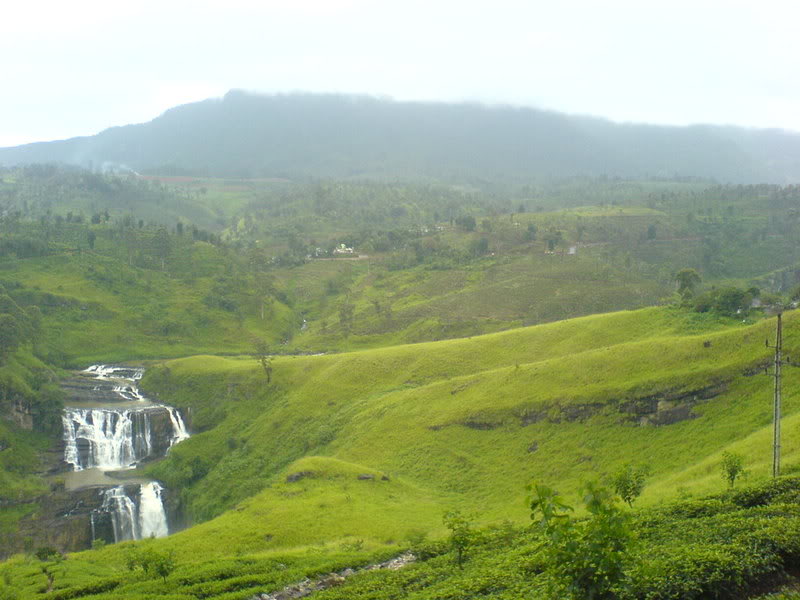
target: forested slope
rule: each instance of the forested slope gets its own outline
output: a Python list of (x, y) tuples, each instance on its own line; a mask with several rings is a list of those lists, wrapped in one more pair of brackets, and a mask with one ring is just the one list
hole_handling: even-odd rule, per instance
[(664, 127), (612, 123), (599, 119), (573, 116), (527, 108), (465, 104), (407, 103), (363, 97), (299, 94), (264, 96), (234, 90), (223, 97), (173, 108), (150, 123), (111, 128), (93, 136), (0, 149), (0, 165), (60, 162), (94, 168), (113, 167), (164, 174), (299, 178), (384, 178), (427, 179), (452, 182), (497, 181), (528, 181), (537, 177), (588, 175), (714, 178), (723, 182), (795, 182), (799, 180), (800, 135), (778, 131), (750, 131), (726, 127)]

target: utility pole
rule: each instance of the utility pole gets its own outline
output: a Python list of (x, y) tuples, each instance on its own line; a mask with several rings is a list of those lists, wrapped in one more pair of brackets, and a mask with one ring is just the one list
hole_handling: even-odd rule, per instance
[(782, 312), (778, 311), (777, 315), (776, 342), (774, 346), (770, 346), (768, 339), (765, 346), (775, 349), (774, 362), (774, 371), (772, 374), (774, 378), (773, 428), (773, 477), (778, 477), (780, 473), (781, 445), (781, 368), (783, 363), (782, 356)]

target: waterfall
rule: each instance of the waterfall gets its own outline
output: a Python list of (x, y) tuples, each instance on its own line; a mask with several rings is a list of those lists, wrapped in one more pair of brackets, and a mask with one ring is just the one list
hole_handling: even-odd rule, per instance
[(139, 513), (139, 529), (141, 538), (154, 537), (162, 537), (168, 535), (168, 530), (167, 519), (161, 495), (162, 491), (161, 485), (157, 482), (149, 482), (140, 486)]
[(172, 407), (166, 407), (169, 413), (169, 414), (173, 429), (173, 436), (170, 442), (170, 447), (190, 437), (188, 433), (184, 422), (178, 410)]
[[(98, 512), (108, 514), (111, 522), (115, 542), (131, 540), (137, 540), (150, 537), (162, 537), (168, 535), (168, 529), (166, 513), (162, 501), (162, 486), (157, 482), (150, 482), (139, 485), (138, 502), (131, 498), (125, 491), (125, 486), (119, 486), (107, 489), (102, 492), (103, 502)], [(94, 513), (92, 519), (92, 535), (94, 540), (95, 533)]]
[(78, 471), (88, 468), (97, 467), (103, 469), (122, 469), (130, 467), (151, 453), (151, 434), (150, 419), (147, 411), (138, 411), (111, 409), (86, 409), (69, 407), (64, 410), (62, 418), (64, 433), (65, 450), (64, 457), (65, 461), (73, 465), (74, 470)]
[(113, 528), (114, 541), (118, 542), (122, 541), (140, 539), (140, 529), (138, 521), (136, 517), (137, 509), (135, 504), (131, 498), (126, 495), (124, 486), (119, 486), (102, 491), (104, 499), (100, 511), (110, 514)]
[(143, 377), (144, 369), (136, 367), (126, 367), (100, 364), (102, 365), (93, 365), (84, 370), (84, 372), (94, 375), (96, 379), (128, 379), (133, 381), (137, 381)]
[[(71, 390), (80, 404), (91, 402), (100, 408), (65, 407), (62, 415), (64, 447), (64, 460), (76, 471), (96, 468), (102, 471), (132, 468), (145, 458), (163, 454), (174, 445), (190, 437), (180, 412), (177, 408), (154, 403), (143, 396), (137, 386), (145, 369), (107, 365), (93, 365), (83, 371), (84, 382), (88, 374), (94, 381), (88, 385), (72, 385)], [(106, 488), (100, 492), (103, 503), (90, 514), (91, 537), (117, 542), (169, 535), (169, 528), (163, 500), (163, 488), (157, 481), (138, 484), (132, 483)], [(118, 398), (126, 401), (123, 409)]]
[(113, 387), (113, 391), (126, 400), (133, 401), (142, 401), (146, 399), (142, 396), (137, 388), (133, 386), (122, 386), (118, 385)]

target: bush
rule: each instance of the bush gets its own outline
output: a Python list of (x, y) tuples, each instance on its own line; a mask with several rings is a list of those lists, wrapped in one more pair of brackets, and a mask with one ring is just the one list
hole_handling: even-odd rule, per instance
[(734, 487), (736, 479), (747, 474), (744, 468), (743, 459), (741, 455), (735, 453), (723, 452), (721, 467), (723, 477), (732, 489)]
[(475, 535), (472, 526), (472, 520), (457, 510), (453, 510), (445, 513), (443, 517), (443, 523), (450, 531), (449, 541), (451, 548), (456, 552), (456, 564), (462, 569), (466, 551), (474, 539)]
[(647, 467), (635, 467), (631, 464), (627, 464), (614, 475), (612, 479), (612, 486), (619, 497), (631, 507), (634, 500), (640, 496), (643, 490), (646, 478), (649, 471)]
[(146, 576), (161, 576), (166, 583), (167, 577), (174, 571), (176, 564), (173, 552), (160, 552), (151, 548), (143, 549), (136, 546), (132, 546), (127, 550), (126, 561), (126, 566), (131, 571), (141, 570)]
[(37, 549), (34, 554), (40, 561), (43, 561), (58, 560), (64, 557), (59, 551), (52, 547), (48, 546), (44, 546)]
[(552, 489), (542, 485), (533, 484), (530, 488), (533, 493), (530, 503), (531, 515), (550, 542), (544, 551), (547, 557), (546, 569), (553, 580), (554, 592), (561, 596), (579, 599), (591, 599), (616, 598), (624, 581), (631, 532), (627, 515), (616, 506), (609, 491), (591, 483), (584, 487), (584, 503), (590, 515), (588, 519), (578, 521), (568, 515), (573, 509), (565, 504)]

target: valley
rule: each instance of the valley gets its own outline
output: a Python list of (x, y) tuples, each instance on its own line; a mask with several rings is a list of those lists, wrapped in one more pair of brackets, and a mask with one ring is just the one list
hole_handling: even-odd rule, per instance
[[(626, 561), (615, 598), (752, 598), (793, 584), (800, 413), (797, 370), (800, 228), (796, 185), (724, 185), (698, 178), (636, 179), (583, 177), (460, 184), (437, 182), (103, 174), (64, 166), (4, 168), (0, 185), (0, 436), (0, 598), (146, 598), (251, 600), (309, 593), (316, 598), (553, 598), (551, 587), (574, 576), (556, 569), (593, 558), (554, 555), (561, 540), (613, 526)], [(783, 477), (772, 480), (772, 379), (763, 375), (772, 360), (776, 310), (784, 310)], [(625, 473), (641, 478), (629, 505), (613, 488)], [(560, 534), (536, 515), (564, 509)], [(721, 476), (723, 464), (738, 465), (733, 487)]]
[(393, 1), (60, 2), (5, 2), (0, 55), (5, 58), (0, 99), (0, 600), (800, 600), (800, 96), (796, 3), (633, 2)]

